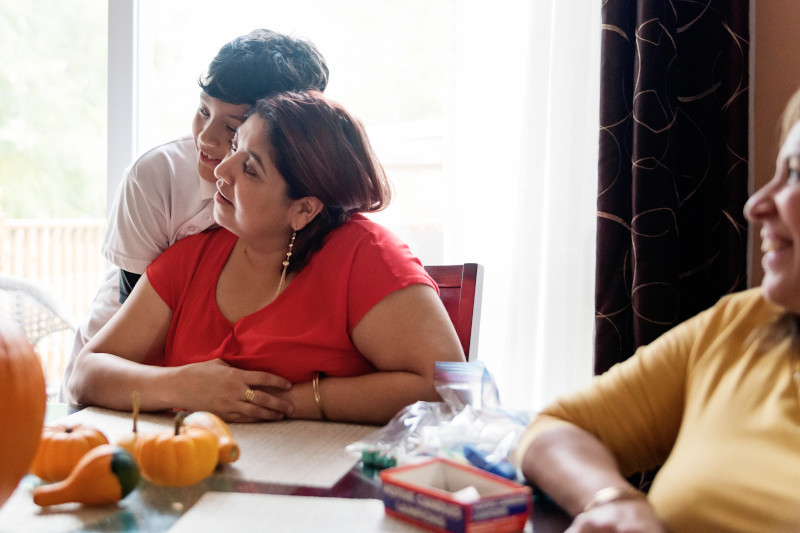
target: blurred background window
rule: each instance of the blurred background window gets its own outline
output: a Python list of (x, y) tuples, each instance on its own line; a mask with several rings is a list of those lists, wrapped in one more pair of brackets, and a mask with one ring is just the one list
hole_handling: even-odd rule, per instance
[(107, 12), (105, 2), (96, 0), (71, 0), (67, 2), (48, 0), (0, 0), (0, 57), (3, 67), (0, 71), (0, 92), (3, 104), (0, 108), (0, 207), (7, 218), (64, 218), (105, 216), (106, 158)]
[[(48, 296), (63, 304), (65, 313), (77, 319), (85, 312), (97, 288), (105, 264), (98, 247), (104, 231), (106, 203), (107, 93), (107, 2), (103, 0), (71, 0), (67, 2), (52, 0), (0, 0), (0, 147), (0, 272), (36, 282)], [(37, 344), (49, 384), (57, 384), (72, 343), (72, 331), (67, 330), (49, 335)]]
[[(497, 379), (504, 404), (534, 409), (591, 378), (599, 64), (600, 5), (596, 1), (520, 0), (357, 0), (328, 1), (218, 0), (31, 0), (23, 2), (0, 1), (3, 70), (0, 79), (4, 105), (0, 113), (0, 268), (48, 282), (81, 319), (99, 284), (84, 272), (101, 272), (105, 266), (98, 249), (102, 235), (76, 237), (76, 225), (91, 223), (100, 228), (123, 171), (137, 155), (160, 143), (188, 134), (199, 96), (198, 79), (223, 43), (259, 27), (309, 38), (321, 49), (331, 71), (327, 93), (362, 120), (395, 188), (395, 200), (387, 210), (372, 216), (400, 235), (425, 264), (482, 263), (485, 267), (479, 357)], [(29, 228), (10, 234), (23, 221), (57, 220), (62, 227), (42, 237)], [(32, 262), (49, 267), (53, 275), (23, 266)], [(71, 252), (52, 252), (55, 242), (66, 242)]]

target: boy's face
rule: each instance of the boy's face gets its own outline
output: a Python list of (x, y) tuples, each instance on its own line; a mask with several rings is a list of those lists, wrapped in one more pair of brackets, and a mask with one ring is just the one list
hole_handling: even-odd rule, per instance
[(230, 104), (201, 92), (200, 103), (192, 123), (192, 132), (198, 155), (198, 171), (201, 177), (207, 181), (215, 183), (214, 169), (230, 151), (232, 140), (236, 130), (243, 121), (250, 106), (246, 104)]

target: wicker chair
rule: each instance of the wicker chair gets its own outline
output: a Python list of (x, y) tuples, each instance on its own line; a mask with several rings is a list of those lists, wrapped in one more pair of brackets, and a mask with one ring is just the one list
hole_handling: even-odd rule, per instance
[(76, 325), (71, 316), (63, 310), (58, 301), (47, 293), (45, 289), (36, 283), (28, 279), (0, 272), (0, 315), (11, 319), (21, 326), (34, 346), (42, 339), (53, 333), (65, 330), (76, 330)]

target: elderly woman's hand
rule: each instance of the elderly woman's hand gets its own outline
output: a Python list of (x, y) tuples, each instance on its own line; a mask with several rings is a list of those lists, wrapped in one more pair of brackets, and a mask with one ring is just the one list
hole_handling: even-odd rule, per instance
[(571, 525), (564, 533), (666, 533), (666, 529), (657, 517), (651, 505), (645, 500), (629, 500), (609, 502), (577, 515)]
[(277, 375), (265, 372), (238, 369), (219, 359), (187, 365), (181, 369), (184, 378), (182, 382), (186, 384), (184, 408), (193, 411), (209, 411), (219, 416), (227, 422), (249, 422), (284, 419), (293, 413), (294, 407), (290, 401), (278, 396), (282, 392), (291, 389), (293, 383)]

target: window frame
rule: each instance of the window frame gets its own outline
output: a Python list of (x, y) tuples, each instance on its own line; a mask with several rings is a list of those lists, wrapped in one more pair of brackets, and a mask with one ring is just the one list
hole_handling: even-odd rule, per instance
[(131, 162), (137, 150), (137, 134), (138, 126), (136, 118), (138, 113), (137, 88), (138, 71), (137, 60), (139, 17), (140, 4), (138, 0), (108, 0), (108, 105), (106, 201), (106, 214), (114, 204), (114, 198), (125, 169)]

